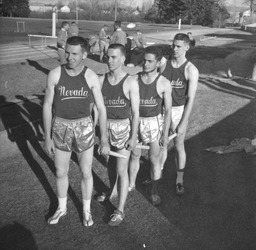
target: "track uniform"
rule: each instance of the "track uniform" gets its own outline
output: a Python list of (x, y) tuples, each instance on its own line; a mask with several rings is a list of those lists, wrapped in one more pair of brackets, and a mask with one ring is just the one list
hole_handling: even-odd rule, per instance
[(84, 76), (87, 69), (86, 66), (78, 76), (69, 76), (64, 66), (61, 66), (61, 75), (58, 83), (55, 87), (55, 93), (53, 103), (53, 107), (54, 117), (52, 129), (52, 136), (55, 147), (63, 151), (69, 151), (82, 152), (94, 145), (94, 128), (92, 119), (90, 115), (91, 114), (90, 105), (93, 99), (91, 90), (88, 85)]
[(187, 60), (178, 68), (174, 68), (171, 63), (171, 60), (168, 60), (165, 68), (162, 74), (165, 77), (171, 82), (172, 88), (172, 120), (171, 127), (172, 131), (174, 131), (178, 125), (182, 117), (184, 109), (186, 102), (188, 87), (188, 81), (185, 76), (185, 68), (189, 61)]
[(123, 91), (123, 86), (125, 81), (129, 75), (127, 73), (117, 85), (111, 85), (106, 74), (103, 82), (102, 91), (103, 97), (107, 112), (108, 132), (110, 144), (114, 147), (119, 150), (123, 149), (127, 140), (129, 139), (130, 135), (131, 128), (130, 124), (131, 108), (131, 103), (129, 99), (125, 95)]
[(162, 132), (163, 126), (164, 121), (161, 113), (162, 105), (163, 100), (161, 96), (158, 95), (156, 86), (158, 80), (161, 75), (159, 74), (154, 81), (150, 84), (145, 84), (142, 79), (139, 73), (138, 78), (140, 93), (140, 111), (139, 134), (139, 140), (145, 143), (150, 143), (160, 138)]

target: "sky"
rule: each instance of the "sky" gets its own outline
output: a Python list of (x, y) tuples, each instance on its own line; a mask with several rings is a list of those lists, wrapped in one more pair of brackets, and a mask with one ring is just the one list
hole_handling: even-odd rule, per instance
[[(147, 3), (149, 2), (153, 3), (155, 1), (153, 0), (117, 0), (120, 2), (127, 2), (128, 4), (132, 4), (132, 6), (136, 6), (136, 5), (140, 7), (142, 6), (143, 2)], [(243, 7), (247, 6), (246, 1), (248, 0), (224, 0), (227, 5), (233, 5), (239, 7)], [(59, 0), (31, 0), (29, 1), (34, 3), (37, 2), (48, 4), (53, 4), (58, 2)], [(70, 1), (72, 2), (73, 0), (60, 0), (60, 1), (64, 4), (68, 4)], [(116, 0), (101, 0), (101, 2), (113, 2)]]
[[(124, 2), (122, 3), (128, 2), (126, 3), (136, 5), (138, 6), (142, 6), (143, 2), (148, 3), (146, 2), (151, 2), (151, 3), (155, 0), (118, 0), (119, 3)], [(31, 0), (29, 1), (34, 3), (37, 2), (48, 4), (52, 3), (51, 4), (57, 3), (59, 0)], [(69, 4), (67, 3), (74, 1), (72, 0), (60, 0), (64, 5), (65, 4)], [(101, 0), (101, 2), (115, 2), (115, 0)]]

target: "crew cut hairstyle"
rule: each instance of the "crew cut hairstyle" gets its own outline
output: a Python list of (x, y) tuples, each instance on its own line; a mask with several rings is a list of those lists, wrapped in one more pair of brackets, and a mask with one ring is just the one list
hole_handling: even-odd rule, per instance
[(121, 44), (117, 43), (114, 43), (109, 45), (108, 49), (119, 49), (121, 53), (125, 56), (126, 56), (126, 51), (125, 47)]
[(179, 40), (183, 41), (188, 45), (190, 45), (191, 42), (188, 35), (184, 33), (177, 33), (174, 37), (173, 42), (175, 40)]
[(63, 21), (61, 25), (62, 28), (66, 25), (70, 24), (66, 21)]
[(67, 40), (67, 44), (70, 45), (71, 45), (75, 46), (80, 45), (82, 49), (83, 50), (87, 52), (88, 52), (88, 44), (87, 40), (82, 37), (78, 36), (71, 36), (73, 37), (69, 37)]
[(162, 51), (159, 47), (155, 45), (153, 45), (146, 47), (144, 50), (144, 54), (151, 54), (155, 55), (156, 60), (159, 61), (161, 60), (163, 56)]
[(115, 20), (117, 21), (113, 21), (115, 22), (113, 23), (119, 27), (121, 27), (122, 22), (120, 20)]

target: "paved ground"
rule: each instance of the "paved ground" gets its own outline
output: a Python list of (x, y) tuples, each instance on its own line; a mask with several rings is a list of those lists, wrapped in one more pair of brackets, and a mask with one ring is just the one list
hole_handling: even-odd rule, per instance
[[(4, 44), (0, 44), (0, 65), (12, 64), (13, 63), (24, 62), (29, 59), (30, 60), (36, 60), (50, 58), (56, 58), (58, 57), (56, 49), (56, 39), (50, 39), (46, 40), (46, 44), (41, 42), (40, 38), (31, 38), (31, 47), (27, 37), (27, 41), (6, 43)], [(182, 32), (187, 33), (188, 31), (192, 32), (194, 36), (198, 37), (198, 40), (205, 35), (210, 34), (221, 29), (214, 29), (202, 28), (204, 27), (194, 29), (189, 27), (181, 30), (173, 29), (170, 31), (162, 31), (155, 33), (150, 33), (148, 30), (145, 35), (146, 39), (149, 44), (158, 43), (170, 44), (174, 36), (178, 32)]]
[(56, 58), (58, 57), (56, 49), (54, 46), (50, 45), (46, 47), (42, 47), (42, 46), (38, 44), (32, 47), (20, 43), (17, 43), (13, 44), (4, 44), (0, 45), (0, 65), (12, 64), (14, 63), (23, 62), (27, 60), (28, 59), (36, 60), (50, 58)]
[[(93, 198), (92, 209), (95, 225), (88, 229), (82, 226), (80, 181), (76, 158), (72, 157), (68, 203), (68, 215), (57, 226), (49, 227), (45, 221), (53, 212), (57, 205), (55, 191), (54, 168), (52, 159), (45, 155), (42, 149), (41, 99), (32, 97), (24, 102), (20, 99), (6, 102), (1, 99), (0, 148), (0, 240), (2, 249), (84, 249), (145, 249), (217, 250), (251, 250), (256, 249), (255, 233), (256, 229), (256, 214), (255, 186), (256, 171), (255, 156), (248, 155), (243, 152), (226, 155), (217, 155), (203, 151), (207, 147), (226, 144), (235, 138), (245, 137), (252, 138), (255, 134), (256, 119), (254, 115), (256, 104), (256, 88), (254, 83), (243, 79), (225, 79), (208, 74), (201, 74), (195, 106), (191, 118), (186, 143), (188, 162), (185, 178), (186, 194), (182, 197), (177, 197), (174, 192), (175, 176), (173, 161), (173, 150), (170, 151), (166, 165), (163, 180), (160, 186), (163, 202), (159, 207), (154, 207), (148, 202), (149, 189), (141, 185), (141, 181), (148, 175), (148, 165), (146, 152), (143, 153), (140, 172), (138, 177), (136, 190), (129, 194), (126, 209), (126, 218), (119, 228), (109, 228), (107, 221), (117, 201), (100, 204)], [(94, 176), (94, 194), (108, 188), (109, 184), (107, 171), (104, 161), (96, 153), (93, 166)], [(46, 63), (56, 64), (56, 58), (42, 61), (32, 68), (38, 75), (38, 79), (45, 78)], [(205, 64), (211, 62), (211, 58), (202, 45), (198, 59)], [(159, 33), (156, 39), (163, 38), (160, 42), (170, 40), (174, 33)], [(15, 64), (12, 69), (17, 71), (17, 75), (24, 71), (20, 64)], [(191, 32), (198, 38), (205, 35), (195, 30)], [(217, 31), (204, 30), (210, 35)], [(224, 58), (222, 49), (218, 58)], [(202, 105), (202, 103), (214, 103), (214, 105)], [(94, 67), (99, 70), (100, 66), (96, 63)], [(233, 36), (227, 41), (232, 43)], [(223, 38), (216, 42), (223, 42)]]

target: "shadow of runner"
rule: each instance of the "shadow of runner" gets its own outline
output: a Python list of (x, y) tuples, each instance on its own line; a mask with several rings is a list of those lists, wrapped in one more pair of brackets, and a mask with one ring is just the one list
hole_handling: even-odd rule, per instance
[[(35, 103), (26, 100), (26, 98), (19, 96), (20, 99), (25, 101), (23, 104), (18, 105), (15, 103), (10, 102), (6, 102), (6, 98), (0, 95), (0, 102), (5, 106), (0, 109), (1, 119), (4, 126), (7, 132), (9, 140), (15, 143), (30, 167), (40, 182), (49, 198), (50, 203), (49, 207), (48, 212), (45, 216), (46, 220), (54, 213), (58, 205), (57, 197), (51, 186), (43, 169), (38, 162), (35, 157), (30, 150), (29, 145), (31, 145), (33, 149), (46, 164), (55, 176), (56, 172), (53, 160), (45, 153), (42, 147), (38, 141), (38, 136), (35, 131), (39, 130), (35, 126), (33, 122), (34, 116), (34, 111), (37, 110), (37, 115), (40, 114), (40, 118), (42, 113), (41, 106)], [(72, 188), (69, 185), (68, 193), (77, 209), (79, 212), (81, 209), (81, 203)], [(40, 120), (39, 124), (35, 125), (42, 128), (42, 121)]]
[(48, 75), (48, 74), (50, 70), (47, 69), (43, 67), (36, 61), (28, 59), (26, 59), (29, 65), (42, 72), (47, 75)]
[[(47, 155), (45, 154), (36, 138), (36, 135), (32, 123), (31, 123), (23, 117), (31, 117), (29, 111), (25, 110), (18, 105), (10, 102), (8, 104), (5, 100), (6, 97), (0, 96), (0, 101), (6, 106), (3, 108), (1, 108), (1, 116), (2, 122), (7, 132), (9, 140), (15, 143), (30, 167), (40, 182), (47, 194), (52, 205), (57, 203), (56, 196), (42, 168), (37, 161), (31, 152), (28, 144), (30, 144), (33, 148), (42, 158), (48, 165), (50, 169), (54, 172), (54, 168), (53, 163)], [(53, 209), (50, 204), (49, 210), (52, 211)]]
[(14, 222), (14, 223), (3, 226), (0, 230), (0, 235), (1, 249), (4, 250), (16, 249), (25, 250), (27, 249), (34, 250), (38, 249), (36, 242), (31, 231), (26, 228), (21, 224), (17, 222)]
[(199, 134), (186, 141), (185, 145), (187, 153), (187, 163), (184, 177), (185, 193), (182, 197), (175, 194), (175, 184), (176, 176), (174, 164), (174, 156), (173, 151), (169, 152), (165, 166), (163, 183), (160, 187), (160, 191), (163, 202), (158, 208), (168, 220), (183, 232), (185, 233), (185, 237), (191, 238), (201, 246), (201, 249), (255, 249), (256, 241), (254, 234), (256, 226), (256, 216), (255, 218), (256, 204), (255, 196), (256, 186), (255, 182), (256, 174), (256, 169), (255, 156), (248, 155), (244, 152), (221, 155), (204, 151), (204, 149), (211, 146), (226, 145), (233, 139), (243, 137), (252, 138), (256, 134), (255, 127), (256, 119), (255, 114), (256, 102), (252, 101), (247, 105)]
[[(38, 115), (42, 113), (42, 105), (43, 95), (39, 96), (38, 94), (38, 100), (40, 100), (40, 104), (35, 103), (29, 99), (20, 95), (16, 95), (15, 97), (20, 100), (22, 101), (22, 107), (24, 108), (24, 112), (27, 112), (27, 117), (28, 121), (33, 121), (33, 128), (35, 129), (35, 133), (36, 137), (39, 141), (43, 141), (44, 140), (43, 135), (43, 127), (41, 119), (41, 114), (40, 116)], [(37, 120), (34, 122), (35, 119)], [(38, 116), (38, 119), (36, 119), (37, 118)]]

